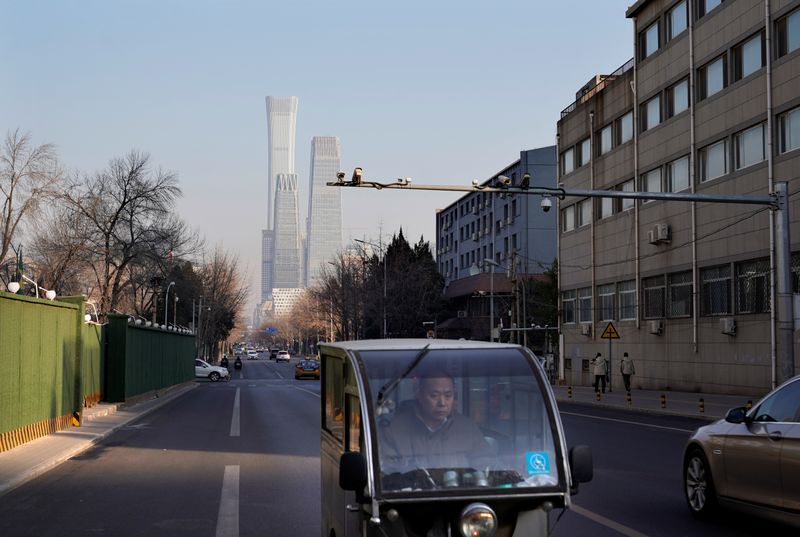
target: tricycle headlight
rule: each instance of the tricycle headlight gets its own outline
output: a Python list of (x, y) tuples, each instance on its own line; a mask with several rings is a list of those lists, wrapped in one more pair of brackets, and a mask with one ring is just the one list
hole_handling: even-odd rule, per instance
[(461, 513), (460, 522), (460, 530), (463, 537), (491, 537), (495, 534), (497, 527), (497, 518), (495, 513), (488, 505), (481, 503), (472, 503), (465, 507)]

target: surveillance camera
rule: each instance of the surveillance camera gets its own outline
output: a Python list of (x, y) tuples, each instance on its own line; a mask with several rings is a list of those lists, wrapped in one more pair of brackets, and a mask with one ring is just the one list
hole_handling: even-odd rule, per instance
[(478, 186), (479, 182), (477, 179), (473, 179), (472, 181), (472, 185), (474, 186)]
[(360, 184), (362, 175), (362, 168), (358, 167), (357, 166), (354, 170), (352, 177), (352, 183), (356, 185)]
[(528, 189), (530, 186), (530, 181), (531, 177), (530, 173), (525, 173), (522, 178), (522, 180), (520, 186), (523, 189)]
[(340, 171), (336, 173), (336, 176), (339, 181), (342, 181), (345, 177), (346, 176), (345, 172), (341, 171)]
[(508, 177), (503, 175), (499, 175), (497, 179), (497, 186), (503, 188), (507, 188), (511, 183), (511, 179)]
[(541, 207), (544, 212), (548, 212), (551, 208), (552, 206), (552, 202), (550, 198), (548, 197), (543, 197), (540, 204)]

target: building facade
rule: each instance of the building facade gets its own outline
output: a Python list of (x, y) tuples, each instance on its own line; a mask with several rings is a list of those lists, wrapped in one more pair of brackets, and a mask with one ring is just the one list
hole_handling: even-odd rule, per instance
[(272, 272), (272, 288), (301, 288), (302, 272), (301, 245), (299, 230), (298, 195), (298, 179), (296, 174), (277, 174), (275, 201), (274, 243), (274, 256)]
[(342, 248), (342, 210), (341, 193), (342, 189), (327, 187), (326, 182), (336, 182), (336, 174), (340, 169), (340, 139), (332, 136), (314, 136), (311, 143), (310, 181), (309, 204), (307, 225), (305, 267), (306, 285), (313, 285), (318, 279), (321, 268), (326, 261), (333, 260)]
[[(797, 192), (800, 157), (800, 1), (765, 1), (751, 0), (639, 0), (625, 14), (632, 19), (634, 58), (609, 76), (597, 75), (577, 93), (575, 102), (563, 111), (558, 126), (559, 181), (568, 189), (767, 195), (776, 181), (788, 181), (790, 194)], [(768, 391), (775, 378), (774, 302), (771, 211), (760, 206), (603, 198), (567, 198), (559, 202), (559, 272), (562, 348), (560, 371), (567, 383), (589, 385), (593, 379), (588, 361), (598, 352), (608, 353), (608, 342), (599, 337), (610, 321), (622, 337), (611, 344), (612, 376), (616, 374), (616, 360), (626, 351), (637, 361), (633, 387), (726, 393), (756, 394)], [(791, 237), (799, 238), (800, 200), (790, 198)], [(794, 293), (798, 293), (798, 257), (793, 254)], [(792, 251), (800, 251), (800, 242), (794, 240)]]
[[(445, 297), (458, 302), (458, 317), (443, 324), (437, 335), (451, 337), (472, 337), (476, 339), (489, 339), (489, 325), (497, 327), (502, 323), (507, 328), (526, 316), (522, 312), (509, 315), (508, 298), (513, 289), (508, 277), (521, 280), (532, 274), (541, 273), (555, 261), (557, 232), (556, 210), (545, 212), (540, 208), (541, 197), (487, 192), (470, 192), (437, 212), (437, 264), (445, 282)], [(556, 187), (556, 149), (554, 145), (520, 152), (520, 158), (481, 184), (481, 186), (495, 186), (501, 177), (506, 177), (512, 186), (519, 187), (525, 175), (530, 174), (530, 187)], [(490, 287), (495, 287), (496, 293), (504, 292), (504, 297), (496, 296), (495, 308), (490, 307)], [(496, 309), (494, 323), (489, 323), (491, 309)], [(500, 336), (505, 342), (509, 337), (496, 334), (495, 341)], [(490, 279), (485, 273), (496, 273)], [(528, 320), (535, 313), (531, 310)], [(484, 262), (491, 259), (494, 264)]]

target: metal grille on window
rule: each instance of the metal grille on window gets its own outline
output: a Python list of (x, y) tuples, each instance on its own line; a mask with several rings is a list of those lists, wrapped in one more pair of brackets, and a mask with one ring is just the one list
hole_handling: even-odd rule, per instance
[(665, 289), (664, 276), (657, 276), (643, 279), (643, 288), (645, 312), (643, 316), (647, 319), (663, 318), (665, 309)]
[(592, 322), (592, 289), (587, 287), (578, 290), (579, 318), (579, 322)]
[(636, 319), (636, 287), (634, 279), (618, 283), (619, 303), (619, 316), (620, 320)]
[(730, 300), (731, 292), (731, 272), (729, 264), (721, 266), (704, 269), (701, 272), (701, 298), (702, 304), (701, 311), (702, 315), (720, 315), (729, 314), (732, 312)]
[(770, 282), (769, 259), (763, 259), (737, 264), (736, 268), (737, 313), (761, 313), (770, 311)]
[(574, 290), (569, 291), (565, 291), (562, 295), (562, 307), (563, 321), (565, 324), (574, 323), (575, 321), (575, 298), (576, 294)]
[(669, 299), (669, 317), (673, 318), (680, 317), (687, 317), (692, 315), (692, 274), (690, 270), (685, 272), (677, 273), (668, 275)]
[(598, 286), (598, 293), (600, 320), (605, 321), (610, 321), (615, 319), (614, 314), (615, 283)]

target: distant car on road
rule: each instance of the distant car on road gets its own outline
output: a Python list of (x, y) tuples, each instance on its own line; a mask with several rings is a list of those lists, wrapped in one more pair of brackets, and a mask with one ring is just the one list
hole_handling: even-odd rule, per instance
[(289, 352), (285, 350), (282, 350), (277, 353), (276, 358), (275, 357), (276, 362), (284, 361), (288, 362), (290, 361), (290, 357)]
[(270, 360), (275, 360), (279, 351), (279, 349), (275, 348), (276, 349), (271, 349), (269, 357)]
[(698, 429), (690, 438), (685, 450), (683, 469), (684, 493), (690, 510), (696, 517), (705, 517), (712, 514), (718, 506), (723, 505), (741, 509), (800, 527), (800, 376), (796, 376), (775, 389), (749, 410), (745, 406), (729, 410), (724, 419)]
[(195, 359), (195, 373), (197, 378), (207, 378), (213, 382), (216, 382), (222, 379), (230, 380), (230, 374), (226, 367), (213, 366), (201, 359)]
[(247, 355), (247, 359), (251, 360), (253, 359), (257, 359), (258, 357), (258, 353), (255, 351), (248, 351)]
[(307, 359), (299, 362), (295, 367), (295, 371), (294, 376), (296, 380), (306, 377), (310, 377), (314, 379), (320, 379), (320, 365), (319, 361), (311, 359)]

